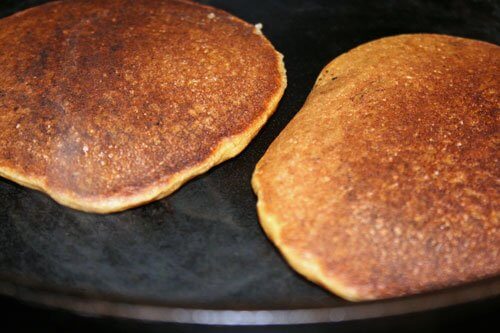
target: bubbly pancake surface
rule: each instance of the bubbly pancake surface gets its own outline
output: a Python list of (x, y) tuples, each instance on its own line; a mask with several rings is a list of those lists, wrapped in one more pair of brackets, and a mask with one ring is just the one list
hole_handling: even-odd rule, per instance
[(498, 132), (500, 101), (500, 47), (485, 42), (440, 35), (418, 34), (385, 38), (362, 45), (338, 57), (324, 68), (302, 109), (272, 144), (257, 166), (252, 181), (258, 197), (258, 212), (262, 226), (293, 268), (308, 278), (347, 299), (362, 300), (400, 296), (444, 287), (500, 274), (500, 250)]
[(27, 186), (44, 191), (60, 203), (82, 210), (104, 213), (121, 210), (163, 197), (178, 188), (182, 183), (241, 151), (273, 112), (284, 91), (286, 80), (282, 57), (255, 27), (221, 10), (186, 1), (148, 0), (78, 0), (48, 3), (0, 20), (0, 175)]

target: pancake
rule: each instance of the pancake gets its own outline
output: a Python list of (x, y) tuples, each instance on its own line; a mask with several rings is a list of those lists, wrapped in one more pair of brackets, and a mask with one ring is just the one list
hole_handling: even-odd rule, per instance
[(257, 165), (252, 181), (258, 200), (257, 208), (262, 227), (293, 268), (306, 277), (340, 296), (353, 301), (395, 297), (442, 288), (500, 274), (499, 169), (498, 163), (500, 88), (500, 47), (489, 43), (443, 35), (415, 34), (385, 38), (362, 45), (335, 59), (323, 69), (303, 107), (272, 144)]
[(106, 213), (119, 211), (165, 197), (191, 178), (240, 153), (263, 125), (276, 108), (286, 85), (285, 71), (281, 56), (257, 28), (221, 10), (187, 1), (163, 0), (100, 0), (82, 1), (51, 2), (0, 20), (0, 171), (0, 175), (21, 184), (47, 193), (59, 203), (84, 211)]

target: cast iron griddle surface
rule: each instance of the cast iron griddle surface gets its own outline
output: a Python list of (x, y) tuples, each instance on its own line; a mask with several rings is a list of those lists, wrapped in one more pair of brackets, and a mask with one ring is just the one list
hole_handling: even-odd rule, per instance
[[(201, 2), (221, 8), (252, 23), (263, 23), (265, 34), (285, 57), (289, 84), (279, 108), (266, 126), (242, 154), (188, 183), (170, 197), (143, 207), (112, 215), (96, 215), (83, 213), (60, 206), (43, 194), (0, 179), (0, 292), (33, 301), (90, 312), (126, 315), (130, 309), (123, 307), (115, 309), (112, 305), (125, 303), (146, 304), (165, 309), (172, 307), (237, 310), (339, 308), (345, 312), (329, 312), (327, 317), (302, 313), (305, 322), (357, 318), (391, 313), (391, 309), (406, 312), (490, 296), (499, 292), (498, 279), (426, 295), (366, 304), (353, 304), (332, 295), (302, 278), (290, 269), (265, 236), (258, 223), (255, 207), (256, 199), (250, 187), (251, 174), (255, 165), (268, 146), (303, 104), (319, 71), (333, 58), (362, 43), (385, 36), (414, 32), (432, 32), (474, 38), (499, 44), (500, 2), (496, 1), (329, 1), (252, 1), (213, 0)], [(0, 17), (46, 1), (12, 1), (0, 1)], [(274, 321), (265, 313), (244, 317), (231, 317), (229, 312), (228, 320), (253, 322)], [(199, 313), (199, 322), (221, 322), (215, 314)], [(179, 321), (191, 321), (194, 316), (178, 311)], [(110, 303), (94, 303), (91, 311), (83, 305), (90, 301), (112, 300)]]

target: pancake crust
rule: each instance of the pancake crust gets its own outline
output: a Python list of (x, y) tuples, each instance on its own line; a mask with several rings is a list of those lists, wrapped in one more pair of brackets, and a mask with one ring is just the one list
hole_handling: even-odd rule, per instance
[(220, 10), (186, 1), (150, 0), (76, 1), (54, 2), (30, 9), (0, 20), (0, 171), (0, 175), (26, 186), (46, 192), (59, 203), (84, 211), (104, 213), (119, 211), (164, 197), (191, 178), (204, 172), (213, 166), (240, 153), (275, 110), (286, 86), (286, 78), (282, 57), (256, 27)]
[(500, 88), (500, 47), (483, 42), (441, 35), (417, 34), (385, 38), (362, 45), (335, 59), (323, 69), (304, 106), (273, 143), (257, 165), (252, 182), (258, 197), (257, 207), (262, 227), (293, 268), (312, 281), (349, 300), (366, 300), (400, 296), (445, 287), (500, 274), (499, 169), (498, 163)]

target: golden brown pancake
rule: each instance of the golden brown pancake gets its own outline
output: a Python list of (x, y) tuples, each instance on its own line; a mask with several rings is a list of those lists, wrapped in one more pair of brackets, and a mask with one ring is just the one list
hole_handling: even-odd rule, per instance
[(281, 56), (257, 28), (221, 10), (186, 1), (150, 0), (77, 1), (51, 2), (0, 20), (0, 175), (26, 186), (46, 192), (59, 203), (84, 211), (104, 213), (122, 210), (161, 198), (171, 193), (188, 180), (217, 164), (240, 153), (274, 111), (286, 85), (285, 71)]
[(324, 68), (302, 109), (273, 143), (258, 164), (253, 177), (253, 186), (258, 196), (258, 211), (262, 227), (293, 268), (306, 277), (346, 299), (363, 300), (393, 297), (440, 288), (499, 274), (500, 270), (499, 176), (498, 149), (500, 138), (498, 130), (500, 102), (500, 47), (485, 42), (440, 35), (418, 34), (385, 38), (362, 45), (338, 57)]

